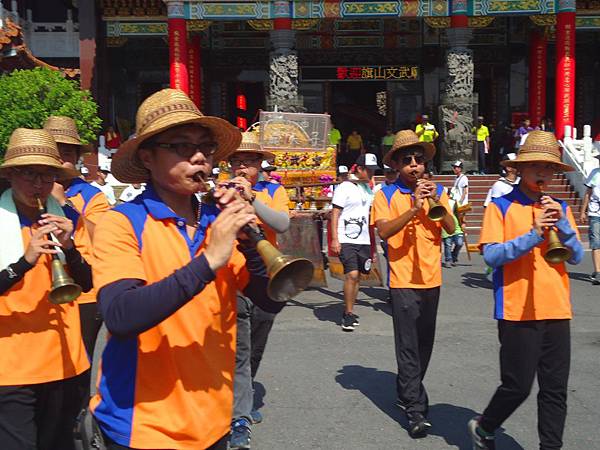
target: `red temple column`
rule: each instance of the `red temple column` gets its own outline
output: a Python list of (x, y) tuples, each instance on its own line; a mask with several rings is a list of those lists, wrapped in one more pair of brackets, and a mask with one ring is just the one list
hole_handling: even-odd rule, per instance
[(528, 96), (529, 100), (529, 116), (532, 127), (539, 126), (541, 120), (546, 114), (546, 81), (547, 59), (547, 41), (545, 35), (538, 31), (532, 31), (530, 38), (529, 73)]
[(555, 132), (558, 139), (563, 139), (566, 125), (574, 127), (575, 93), (575, 9), (568, 1), (559, 1), (559, 13), (557, 14), (556, 35), (556, 99), (555, 122)]
[(183, 2), (169, 2), (168, 7), (168, 23), (169, 45), (170, 84), (171, 88), (179, 89), (189, 94), (188, 66), (187, 35), (187, 28), (185, 19), (183, 13)]
[(199, 109), (202, 109), (202, 87), (201, 80), (202, 76), (201, 57), (200, 35), (195, 35), (190, 39), (188, 41), (188, 63), (189, 85), (189, 96)]

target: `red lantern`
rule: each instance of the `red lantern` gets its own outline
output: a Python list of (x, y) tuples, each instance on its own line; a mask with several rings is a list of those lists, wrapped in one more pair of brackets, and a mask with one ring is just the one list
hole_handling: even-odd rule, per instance
[(237, 119), (237, 127), (242, 130), (246, 130), (247, 128), (247, 119), (243, 117), (238, 116)]
[(238, 94), (236, 98), (236, 105), (237, 109), (244, 111), (248, 108), (247, 107), (246, 96), (243, 94)]

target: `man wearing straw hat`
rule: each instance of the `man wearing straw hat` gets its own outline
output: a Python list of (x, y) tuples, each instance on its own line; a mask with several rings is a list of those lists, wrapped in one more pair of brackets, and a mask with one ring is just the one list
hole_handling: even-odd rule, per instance
[[(388, 284), (390, 288), (396, 356), (398, 369), (397, 380), (398, 405), (404, 409), (408, 420), (408, 432), (412, 438), (423, 437), (431, 426), (427, 418), (429, 403), (423, 381), (433, 349), (438, 304), (442, 279), (441, 270), (441, 229), (453, 233), (455, 226), (448, 203), (448, 198), (443, 186), (423, 178), (426, 163), (432, 159), (436, 150), (432, 143), (421, 141), (413, 130), (403, 130), (398, 132), (391, 150), (384, 156), (384, 163), (398, 171), (398, 178), (395, 183), (384, 187), (375, 195), (371, 216), (371, 223), (376, 226), (380, 237), (388, 243)], [(434, 221), (428, 217), (429, 207), (427, 198), (438, 201), (448, 211), (441, 221)]]
[[(86, 260), (93, 264), (92, 251), (91, 247), (94, 228), (102, 216), (110, 207), (106, 195), (98, 188), (79, 177), (75, 177), (55, 184), (52, 194), (62, 206), (67, 205), (67, 212), (74, 224), (74, 243)], [(63, 116), (49, 116), (44, 125), (44, 129), (51, 134), (56, 142), (64, 166), (74, 170), (82, 154), (90, 151), (89, 146), (82, 143), (75, 122), (72, 118)], [(93, 355), (96, 339), (103, 321), (98, 313), (96, 302), (96, 292), (93, 288), (88, 293), (82, 294), (78, 300), (80, 307), (81, 326), (83, 338), (90, 361), (93, 361)], [(89, 396), (90, 379), (85, 384), (86, 403)]]
[[(47, 131), (18, 128), (11, 135), (4, 161), (0, 168), (0, 176), (9, 180), (10, 186), (0, 197), (0, 358), (0, 445), (3, 450), (40, 449), (73, 449), (73, 431), (76, 417), (81, 408), (81, 374), (90, 369), (81, 336), (78, 304), (74, 302), (58, 304), (51, 303), (49, 298), (52, 282), (51, 258), (55, 253), (65, 260), (70, 276), (87, 292), (91, 287), (91, 269), (73, 244), (71, 237), (73, 226), (58, 203), (50, 194), (55, 181), (74, 178), (78, 174), (75, 170), (63, 167), (55, 141)], [(47, 213), (40, 216), (38, 200), (44, 205)], [(51, 241), (47, 233), (52, 233), (57, 241)]]
[(94, 238), (94, 278), (98, 292), (99, 306), (110, 334), (102, 359), (97, 395), (90, 401), (90, 408), (111, 449), (138, 448), (194, 450), (202, 448), (226, 449), (231, 422), (235, 360), (236, 295), (239, 290), (266, 310), (275, 303), (263, 295), (267, 281), (264, 265), (255, 250), (235, 241), (241, 228), (256, 219), (252, 206), (240, 197), (236, 188), (220, 189), (214, 194), (219, 207), (198, 202), (196, 193), (205, 191), (214, 161), (226, 159), (240, 146), (241, 132), (223, 119), (203, 115), (182, 90), (164, 89), (152, 95), (141, 104), (136, 115), (136, 135), (122, 144), (112, 160), (112, 174), (123, 183), (147, 183), (146, 190), (135, 199), (108, 211), (96, 228)]
[(559, 145), (553, 133), (542, 131), (531, 131), (515, 159), (502, 161), (502, 166), (515, 167), (520, 172), (521, 182), (509, 193), (501, 197), (492, 199), (485, 212), (480, 241), (485, 262), (494, 269), (493, 276), (495, 306), (494, 315), (498, 322), (498, 333), (500, 344), (500, 367), (501, 383), (481, 416), (473, 418), (467, 426), (475, 449), (495, 449), (494, 433), (528, 396), (536, 375), (539, 384), (538, 405), (538, 428), (541, 450), (560, 449), (567, 410), (567, 389), (570, 361), (570, 321), (572, 314), (570, 299), (569, 277), (564, 262), (548, 262), (544, 256), (548, 249), (548, 228), (554, 228), (562, 245), (570, 252), (568, 263), (577, 265), (584, 255), (572, 212), (566, 203), (555, 199), (544, 193), (557, 172), (573, 171), (572, 167), (562, 162)]
[[(280, 303), (276, 309), (265, 310), (254, 304), (242, 295), (237, 296), (237, 325), (236, 370), (234, 381), (234, 402), (230, 445), (230, 449), (241, 449), (250, 448), (251, 424), (262, 422), (262, 416), (253, 406), (253, 380), (259, 367), (276, 314), (282, 309), (285, 303)], [(242, 197), (253, 206), (269, 242), (277, 247), (276, 234), (285, 232), (289, 227), (289, 199), (284, 186), (260, 178), (260, 174), (264, 167), (264, 160), (273, 160), (275, 155), (262, 149), (258, 141), (258, 132), (243, 132), (241, 145), (228, 159), (234, 178), (229, 181), (237, 186), (242, 192)]]

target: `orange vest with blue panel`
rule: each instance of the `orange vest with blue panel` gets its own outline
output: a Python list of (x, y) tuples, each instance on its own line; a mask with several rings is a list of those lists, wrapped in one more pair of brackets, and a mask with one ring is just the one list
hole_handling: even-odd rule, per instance
[[(110, 338), (103, 353), (97, 393), (90, 403), (90, 407), (103, 432), (120, 445), (136, 448), (166, 448), (190, 450), (208, 447), (229, 432), (232, 412), (236, 325), (236, 292), (244, 288), (249, 279), (244, 257), (235, 247), (230, 262), (216, 272), (216, 278), (182, 307), (157, 325), (131, 338)], [(197, 231), (192, 239), (187, 233), (185, 219), (179, 217), (160, 199), (150, 184), (140, 196), (105, 213), (94, 234), (94, 282), (99, 292), (107, 285), (125, 279), (142, 280), (147, 286), (161, 281), (202, 253), (210, 239), (210, 227), (220, 211), (215, 206), (201, 205)]]
[[(108, 202), (105, 195), (101, 190), (79, 178), (74, 178), (65, 192), (68, 201), (68, 207), (63, 208), (67, 217), (72, 221), (74, 226), (73, 237), (75, 246), (87, 263), (93, 266), (92, 240), (87, 223), (88, 222), (95, 226), (98, 222), (104, 213), (110, 209)], [(81, 294), (77, 301), (81, 304), (96, 302), (96, 292), (93, 287), (89, 292)]]
[[(572, 319), (568, 274), (564, 263), (550, 264), (543, 258), (548, 248), (548, 241), (546, 237), (541, 243), (519, 257), (495, 268), (493, 274), (493, 284), (495, 304), (494, 319), (518, 321), (557, 319)], [(541, 211), (541, 205), (528, 197), (516, 186), (513, 191), (501, 197), (493, 199), (486, 209), (484, 217), (479, 245), (484, 247), (486, 244), (505, 243), (531, 232), (534, 225), (534, 219)], [(553, 199), (560, 203), (565, 216), (578, 239), (577, 227), (570, 208), (564, 201)]]
[[(425, 202), (422, 209), (399, 231), (387, 239), (388, 249), (388, 284), (390, 288), (408, 288), (419, 289), (439, 287), (442, 283), (441, 264), (441, 223), (430, 220), (427, 216), (430, 206)], [(378, 220), (393, 220), (412, 208), (414, 201), (414, 192), (399, 179), (395, 183), (383, 186), (375, 195), (371, 210), (371, 225), (375, 226)], [(441, 204), (449, 211), (448, 198), (443, 186), (436, 183), (436, 194)]]

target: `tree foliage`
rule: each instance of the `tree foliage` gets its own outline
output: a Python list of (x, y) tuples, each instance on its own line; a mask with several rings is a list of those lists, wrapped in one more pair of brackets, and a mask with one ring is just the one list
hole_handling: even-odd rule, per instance
[(4, 154), (11, 134), (17, 127), (34, 128), (41, 128), (46, 119), (51, 115), (59, 115), (71, 117), (75, 120), (83, 143), (90, 143), (96, 140), (96, 136), (101, 127), (101, 119), (97, 116), (98, 107), (88, 90), (81, 90), (78, 82), (65, 79), (60, 72), (44, 68), (37, 68), (32, 70), (17, 70), (0, 77), (0, 161)]

